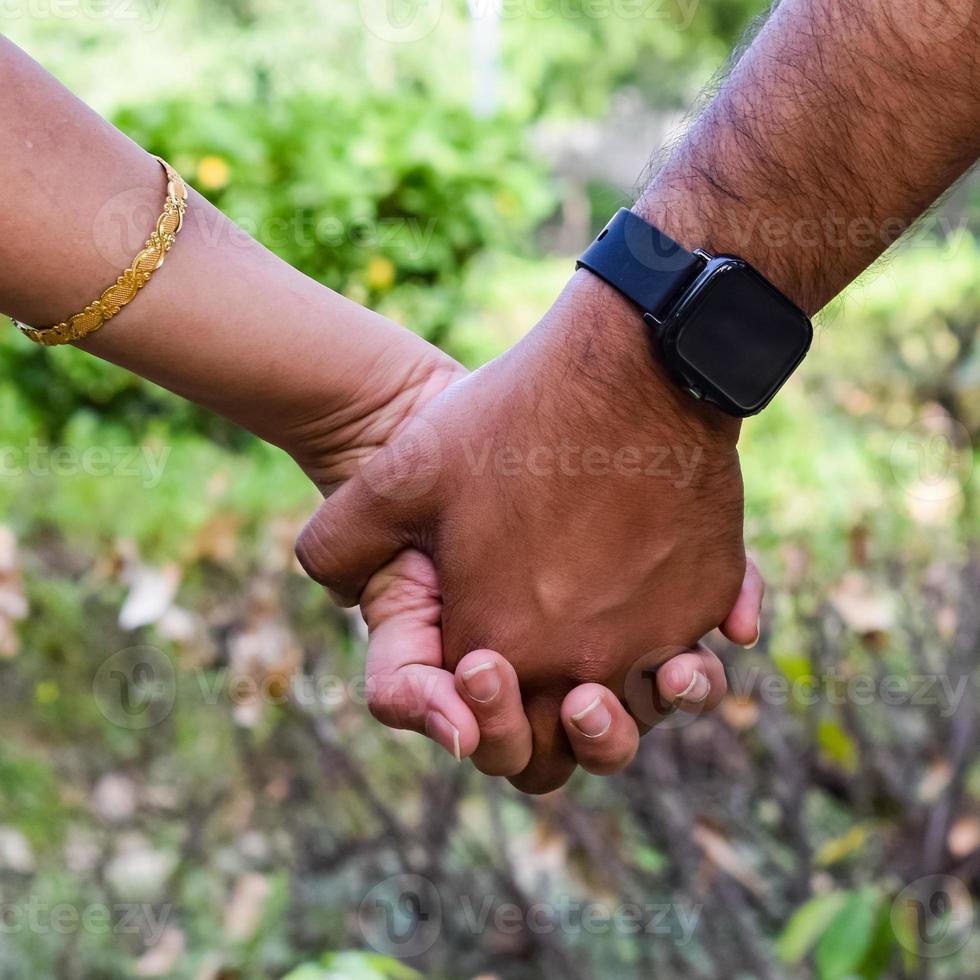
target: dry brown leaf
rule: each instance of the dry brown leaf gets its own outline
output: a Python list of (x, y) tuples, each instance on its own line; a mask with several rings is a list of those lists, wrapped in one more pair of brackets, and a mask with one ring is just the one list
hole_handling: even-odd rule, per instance
[(0, 870), (6, 870), (21, 874), (30, 874), (34, 872), (36, 865), (34, 853), (26, 836), (17, 828), (6, 826), (0, 826)]
[(129, 592), (119, 615), (119, 628), (129, 631), (158, 622), (171, 607), (181, 580), (181, 572), (177, 565), (171, 563), (160, 567), (155, 567), (132, 563), (124, 570), (124, 579), (129, 585)]
[(174, 926), (168, 926), (164, 930), (155, 946), (143, 954), (137, 961), (134, 967), (136, 975), (142, 977), (160, 977), (171, 975), (177, 966), (179, 959), (183, 955), (185, 947), (185, 939), (183, 931)]
[(246, 941), (254, 935), (261, 923), (266, 901), (271, 891), (271, 885), (265, 876), (255, 873), (242, 875), (236, 883), (224, 914), (224, 930), (228, 939), (237, 942)]
[(692, 830), (692, 838), (701, 849), (706, 859), (717, 868), (729, 875), (757, 896), (764, 896), (767, 891), (766, 885), (742, 855), (733, 847), (729, 841), (718, 832), (699, 821)]
[(265, 704), (279, 704), (287, 700), (292, 680), (302, 664), (302, 651), (291, 630), (282, 622), (271, 619), (263, 619), (248, 625), (229, 639), (228, 645), (234, 688), (231, 693), (234, 704), (233, 715), (239, 724), (250, 727), (258, 722)]
[(758, 707), (754, 700), (748, 696), (730, 693), (723, 700), (721, 704), (722, 717), (729, 726), (736, 730), (745, 730), (756, 725), (759, 715)]
[(905, 496), (906, 506), (913, 519), (919, 524), (929, 527), (941, 526), (949, 523), (961, 512), (964, 502), (964, 497), (959, 480), (953, 476), (934, 482), (922, 482), (909, 488)]
[(93, 790), (91, 804), (92, 810), (103, 820), (110, 823), (118, 823), (128, 821), (134, 814), (137, 807), (137, 786), (131, 778), (119, 773), (107, 773), (98, 782)]
[(190, 549), (190, 560), (209, 559), (219, 564), (229, 564), (235, 556), (241, 524), (241, 518), (233, 512), (222, 512), (216, 514), (200, 527), (193, 538)]
[(278, 517), (266, 524), (260, 560), (262, 571), (268, 574), (280, 574), (290, 571), (296, 563), (295, 552), (295, 542), (301, 531), (305, 522), (304, 520)]
[(973, 815), (961, 817), (955, 821), (949, 832), (947, 839), (947, 846), (950, 852), (955, 858), (962, 859), (980, 849), (980, 819)]
[(946, 788), (952, 775), (952, 770), (946, 760), (940, 759), (930, 765), (924, 774), (919, 784), (918, 791), (918, 799), (925, 803), (934, 803)]
[(0, 525), (0, 656), (13, 657), (19, 649), (19, 638), (16, 627), (17, 623), (26, 618), (28, 611), (28, 604), (24, 591), (16, 538), (12, 530), (7, 525)]
[(895, 616), (895, 605), (893, 596), (873, 584), (867, 576), (859, 572), (853, 571), (845, 574), (830, 595), (830, 600), (834, 608), (845, 624), (855, 632), (862, 635), (887, 632), (894, 624)]

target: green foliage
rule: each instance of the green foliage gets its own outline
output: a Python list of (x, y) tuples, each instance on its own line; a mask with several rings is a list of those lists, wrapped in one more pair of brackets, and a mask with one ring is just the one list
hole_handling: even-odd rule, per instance
[[(162, 390), (75, 350), (42, 350), (0, 331), (0, 509), (20, 548), (13, 569), (0, 568), (0, 617), (25, 596), (30, 614), (10, 623), (20, 648), (0, 662), (0, 827), (27, 840), (36, 869), (1, 872), (5, 903), (93, 904), (118, 898), (105, 866), (131, 843), (175, 858), (161, 892), (185, 949), (162, 975), (325, 980), (416, 980), (417, 971), (363, 946), (355, 909), (371, 885), (412, 865), (446, 878), (445, 927), (424, 972), (432, 977), (561, 975), (556, 949), (593, 976), (712, 975), (712, 963), (739, 960), (752, 922), (761, 954), (820, 980), (915, 975), (915, 934), (896, 936), (888, 913), (930, 804), (896, 799), (865, 767), (884, 759), (910, 787), (925, 783), (949, 747), (948, 720), (935, 711), (790, 699), (783, 713), (746, 687), (714, 718), (646, 740), (678, 751), (619, 781), (578, 778), (563, 795), (537, 804), (438, 762), (438, 750), (378, 727), (353, 691), (362, 668), (363, 636), (292, 564), (291, 537), (316, 500), (310, 484), (285, 457)], [(261, 0), (145, 0), (157, 26), (113, 20), (11, 20), (9, 32), (148, 148), (171, 159), (215, 204), (302, 271), (432, 338), (474, 367), (512, 346), (546, 309), (571, 270), (570, 256), (537, 256), (533, 242), (561, 192), (534, 151), (537, 123), (601, 118), (622, 94), (663, 112), (685, 106), (762, 4), (753, 0), (648, 5), (662, 20), (575, 16), (567, 0), (513, 6), (503, 21), (498, 113), (485, 120), (472, 115), (471, 25), (464, 0), (446, 0), (438, 27), (415, 43), (384, 42), (361, 15), (367, 5)], [(965, 188), (954, 234), (926, 227), (824, 316), (805, 368), (769, 410), (742, 430), (748, 537), (770, 582), (759, 649), (727, 658), (733, 685), (744, 662), (792, 684), (830, 675), (942, 673), (953, 658), (976, 587), (965, 571), (976, 546), (980, 248), (965, 228), (978, 205), (976, 188)], [(449, 897), (506, 897), (510, 874), (533, 901), (577, 897), (699, 906), (719, 883), (738, 881), (739, 918), (727, 894), (684, 945), (620, 933), (535, 936), (460, 932)], [(146, 949), (140, 939), (89, 931), (69, 935), (3, 935), (0, 976), (127, 978)], [(148, 730), (114, 724), (93, 697), (93, 675), (110, 654), (142, 642), (158, 647), (175, 672), (173, 711)], [(965, 431), (949, 496), (927, 507), (916, 493), (922, 459), (895, 451), (903, 433), (934, 411), (951, 432)], [(341, 699), (268, 705), (249, 717), (224, 680), (236, 671), (289, 671), (294, 656), (303, 681), (340, 684)], [(133, 568), (172, 566), (181, 578), (169, 617), (126, 631), (118, 624)], [(46, 460), (23, 466), (29, 449), (60, 450), (77, 463), (88, 450), (136, 454), (130, 473)], [(856, 570), (869, 587), (851, 603), (882, 603), (870, 632), (840, 613), (843, 576)], [(134, 810), (110, 816), (92, 801), (106, 776), (134, 785)], [(235, 886), (251, 874), (266, 887), (245, 914), (235, 906)], [(692, 854), (688, 825), (716, 827), (717, 851)], [(808, 880), (820, 894), (802, 901), (792, 837), (802, 837)], [(976, 948), (950, 954), (936, 977), (965, 977)], [(980, 801), (980, 767), (964, 779), (962, 811), (969, 818)], [(589, 188), (597, 211), (611, 206), (597, 186)], [(754, 877), (762, 877), (768, 895), (755, 906)], [(665, 789), (659, 781), (675, 768), (683, 779)]]
[(552, 205), (542, 168), (529, 159), (513, 119), (476, 120), (468, 111), (408, 91), (397, 101), (366, 91), (339, 91), (328, 96), (298, 95), (275, 101), (258, 97), (193, 105), (178, 101), (118, 113), (116, 122), (142, 145), (170, 159), (226, 212), (289, 263), (336, 290), (381, 309), (426, 336), (451, 340), (449, 331), (459, 304), (459, 286), (471, 261), (488, 248), (517, 248)]
[(775, 946), (776, 952), (785, 963), (798, 965), (815, 945), (820, 937), (845, 904), (847, 897), (843, 892), (832, 891), (821, 895), (814, 896), (797, 909), (787, 923)]
[(785, 963), (798, 967), (812, 951), (819, 980), (844, 980), (849, 977), (864, 980), (877, 980), (902, 950), (891, 927), (890, 906), (876, 887), (867, 887), (852, 891), (832, 891), (813, 897), (798, 908), (786, 925), (775, 946), (776, 952)]
[(858, 975), (857, 971), (871, 947), (874, 937), (880, 896), (875, 888), (863, 888), (847, 896), (843, 904), (827, 925), (817, 945), (815, 958), (820, 980), (841, 980)]
[(377, 954), (355, 951), (345, 951), (326, 954), (318, 964), (305, 964), (290, 972), (282, 980), (421, 980), (421, 974), (395, 959)]

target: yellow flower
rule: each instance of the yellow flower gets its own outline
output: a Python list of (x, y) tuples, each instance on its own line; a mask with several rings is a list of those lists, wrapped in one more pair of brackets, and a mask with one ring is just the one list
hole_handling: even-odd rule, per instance
[(38, 704), (44, 705), (49, 704), (57, 700), (60, 695), (60, 691), (56, 682), (52, 681), (41, 681), (36, 684), (35, 689), (35, 699)]
[(221, 156), (211, 155), (201, 159), (197, 168), (197, 183), (203, 188), (209, 190), (219, 190), (225, 187), (229, 181), (230, 171), (228, 163)]
[(503, 189), (497, 193), (494, 203), (495, 207), (499, 214), (508, 217), (514, 215), (519, 211), (520, 203), (515, 194), (509, 190)]
[(375, 256), (369, 261), (365, 275), (366, 283), (370, 289), (377, 291), (383, 291), (391, 288), (395, 280), (395, 266), (390, 260), (382, 256)]

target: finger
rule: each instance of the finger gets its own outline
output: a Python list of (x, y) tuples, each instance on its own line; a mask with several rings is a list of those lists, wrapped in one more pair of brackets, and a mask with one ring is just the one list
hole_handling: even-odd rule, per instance
[(765, 589), (765, 583), (756, 564), (751, 558), (747, 558), (745, 574), (740, 592), (732, 609), (720, 627), (723, 634), (734, 643), (751, 648), (759, 641), (761, 607)]
[(532, 732), (522, 702), (518, 679), (513, 666), (498, 653), (488, 650), (478, 650), (463, 656), (455, 671), (456, 689), (476, 720), (479, 730), (479, 745), (470, 758), (479, 770), (489, 775), (512, 776), (524, 770), (530, 760), (532, 747)]
[(373, 716), (388, 727), (416, 731), (427, 735), (459, 761), (470, 756), (476, 749), (480, 737), (476, 719), (458, 692), (453, 674), (442, 668), (441, 617), (442, 607), (435, 570), (427, 557), (409, 549), (370, 578), (364, 590), (361, 609), (369, 628), (369, 641), (365, 674), (368, 706)]
[(316, 581), (328, 588), (340, 604), (355, 605), (369, 577), (411, 541), (411, 531), (423, 525), (436, 506), (434, 487), (438, 477), (438, 446), (432, 437), (417, 439), (408, 431), (372, 457), (359, 472), (325, 500), (300, 534), (296, 544), (296, 555), (304, 570)]
[(576, 767), (575, 758), (561, 722), (560, 713), (561, 704), (570, 687), (553, 686), (525, 696), (524, 708), (532, 733), (532, 754), (527, 766), (519, 774), (507, 778), (517, 789), (525, 793), (542, 794), (558, 789), (569, 779)]
[(330, 591), (332, 598), (341, 605), (356, 606), (370, 576), (399, 552), (407, 542), (402, 530), (403, 526), (395, 513), (388, 513), (360, 478), (352, 478), (322, 504), (300, 533), (296, 543), (296, 557), (307, 574)]
[(586, 683), (574, 689), (564, 700), (561, 710), (561, 720), (578, 763), (587, 771), (595, 774), (606, 775), (620, 771), (634, 758), (639, 744), (639, 731), (633, 718), (610, 690), (594, 683)]
[(711, 650), (700, 644), (695, 649), (677, 655), (659, 667), (656, 674), (657, 689), (662, 703), (695, 714), (712, 710), (720, 703), (727, 691), (727, 680), (722, 662)]

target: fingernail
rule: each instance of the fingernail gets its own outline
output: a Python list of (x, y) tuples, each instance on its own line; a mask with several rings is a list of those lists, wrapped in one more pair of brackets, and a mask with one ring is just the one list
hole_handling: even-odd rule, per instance
[(751, 649), (755, 647), (758, 643), (760, 639), (761, 635), (761, 616), (757, 621), (757, 629), (755, 639), (750, 643), (746, 645), (745, 649)]
[(705, 674), (695, 669), (691, 680), (686, 689), (677, 695), (676, 700), (681, 700), (689, 704), (697, 704), (703, 702), (707, 697), (710, 692), (710, 684)]
[(427, 714), (425, 727), (426, 735), (441, 746), (454, 757), (457, 762), (461, 762), (460, 735), (458, 729), (454, 726), (438, 711), (432, 711)]
[(462, 674), (462, 682), (465, 689), (471, 698), (477, 702), (488, 703), (492, 701), (500, 691), (501, 685), (500, 676), (495, 664), (491, 661), (470, 668)]
[(612, 721), (612, 717), (609, 711), (602, 702), (601, 696), (597, 696), (594, 701), (581, 711), (573, 715), (571, 720), (577, 729), (586, 737), (595, 738), (605, 734), (610, 728)]

